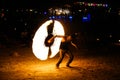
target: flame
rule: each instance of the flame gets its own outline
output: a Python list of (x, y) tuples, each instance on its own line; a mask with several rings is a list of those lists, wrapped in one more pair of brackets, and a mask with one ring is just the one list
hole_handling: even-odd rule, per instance
[[(36, 32), (33, 38), (32, 49), (34, 54), (37, 58), (41, 60), (45, 60), (48, 59), (48, 53), (49, 47), (46, 47), (44, 43), (45, 39), (48, 35), (47, 31), (47, 27), (51, 22), (52, 24), (52, 20), (49, 20), (47, 21), (40, 26), (40, 27)], [(53, 58), (59, 51), (60, 44), (61, 42), (61, 38), (55, 38), (53, 45), (51, 47), (51, 52), (52, 52), (50, 56), (50, 58)], [(63, 27), (61, 23), (59, 21), (55, 20), (53, 31), (53, 35), (64, 35), (65, 34), (64, 31)]]

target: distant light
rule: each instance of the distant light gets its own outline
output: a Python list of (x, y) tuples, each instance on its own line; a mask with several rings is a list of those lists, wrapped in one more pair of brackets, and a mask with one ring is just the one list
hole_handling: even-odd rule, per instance
[(59, 19), (61, 19), (61, 16), (58, 16)]
[(14, 30), (16, 31), (17, 29), (15, 26)]
[(32, 9), (28, 10), (31, 12), (34, 10)]
[(36, 13), (38, 13), (38, 11), (33, 12)]
[(109, 35), (110, 38), (112, 38), (112, 35)]
[(69, 19), (72, 19), (74, 17), (70, 16), (69, 15)]
[(10, 10), (7, 9), (6, 11), (8, 12)]
[(88, 3), (88, 6), (91, 6), (91, 3)]
[(99, 41), (101, 39), (98, 38), (95, 40)]
[(83, 20), (87, 20), (88, 18), (87, 17), (83, 17)]
[(76, 4), (87, 6), (91, 6), (96, 7), (94, 6), (99, 7), (108, 7), (108, 4), (98, 3), (94, 3), (82, 2), (76, 2)]
[(27, 22), (25, 22), (24, 25), (27, 26)]
[(97, 4), (97, 6), (102, 6), (101, 2), (100, 4)]
[(87, 15), (82, 17), (82, 21), (85, 22), (87, 22), (91, 20), (91, 16), (92, 15), (88, 14)]
[(69, 16), (69, 20), (72, 21), (73, 17), (71, 16)]
[(120, 40), (117, 41), (120, 42)]
[(49, 19), (52, 19), (52, 17), (49, 17)]
[(48, 14), (46, 13), (48, 12), (44, 12), (44, 15)]
[(106, 7), (108, 7), (108, 4), (106, 4)]
[(49, 19), (55, 19), (57, 17), (53, 16), (50, 16)]
[(52, 16), (52, 19), (55, 19), (55, 16)]
[(61, 15), (65, 15), (68, 14), (66, 15), (70, 14), (70, 10), (68, 9), (58, 8), (54, 9), (50, 8), (49, 10), (50, 14)]
[(80, 12), (82, 12), (82, 10), (77, 10)]
[(118, 12), (118, 15), (120, 15), (120, 9)]
[(109, 8), (108, 12), (110, 13), (111, 12), (111, 8)]

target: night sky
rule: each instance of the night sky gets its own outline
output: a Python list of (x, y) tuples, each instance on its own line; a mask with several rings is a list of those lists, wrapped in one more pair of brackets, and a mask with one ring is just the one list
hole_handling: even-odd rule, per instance
[(59, 5), (56, 3), (59, 3), (60, 2), (61, 4), (61, 1), (49, 0), (1, 0), (0, 5), (1, 3), (1, 7), (10, 8), (18, 8), (16, 7), (21, 8), (45, 8), (49, 6), (53, 6), (51, 5), (56, 4)]
[(2, 7), (7, 8), (18, 8), (16, 7), (21, 8), (45, 8), (49, 6), (53, 6), (53, 4), (56, 5), (62, 5), (66, 3), (71, 3), (77, 1), (82, 1), (80, 2), (84, 1), (89, 2), (93, 2), (102, 3), (100, 2), (105, 3), (107, 3), (114, 7), (120, 7), (119, 5), (119, 1), (118, 0), (112, 1), (114, 0), (99, 0), (101, 1), (95, 0), (0, 0), (0, 7), (4, 8)]

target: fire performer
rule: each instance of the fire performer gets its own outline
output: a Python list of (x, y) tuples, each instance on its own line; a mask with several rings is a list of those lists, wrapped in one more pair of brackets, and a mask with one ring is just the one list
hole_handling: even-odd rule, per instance
[(56, 65), (56, 68), (59, 68), (59, 66), (61, 63), (65, 55), (66, 55), (70, 58), (69, 59), (66, 65), (68, 67), (70, 67), (70, 64), (73, 60), (74, 56), (70, 50), (69, 46), (71, 45), (75, 47), (76, 48), (78, 47), (73, 43), (73, 39), (74, 41), (75, 39), (78, 35), (78, 33), (75, 33), (71, 35), (61, 36), (57, 35), (49, 40), (48, 39), (49, 44), (53, 39), (53, 38), (58, 37), (62, 38), (61, 44), (60, 47), (59, 54), (60, 56), (58, 61)]
[(49, 52), (48, 56), (52, 55), (51, 54), (51, 45), (53, 44), (54, 40), (51, 41), (53, 42), (48, 43), (48, 40), (53, 37), (53, 33), (52, 35), (54, 24), (54, 19), (53, 21), (49, 26), (48, 24), (47, 29), (48, 35), (45, 40), (45, 44), (48, 48), (49, 46)]

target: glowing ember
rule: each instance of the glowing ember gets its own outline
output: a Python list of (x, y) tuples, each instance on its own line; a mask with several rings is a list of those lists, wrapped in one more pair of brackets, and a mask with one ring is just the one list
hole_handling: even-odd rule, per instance
[[(52, 24), (52, 20), (49, 20), (47, 21), (40, 26), (40, 27), (36, 32), (34, 36), (33, 41), (32, 47), (34, 55), (39, 59), (42, 60), (46, 60), (48, 57), (48, 53), (49, 47), (45, 46), (44, 42), (45, 42), (46, 37), (48, 36), (47, 27), (51, 22)], [(59, 47), (61, 42), (61, 38), (58, 38), (56, 37), (51, 47), (51, 52), (52, 52), (50, 56), (50, 58), (54, 57), (58, 52), (59, 51)], [(61, 23), (55, 20), (53, 29), (53, 33), (51, 33), (55, 36), (56, 35), (64, 35), (64, 31), (63, 27)]]

